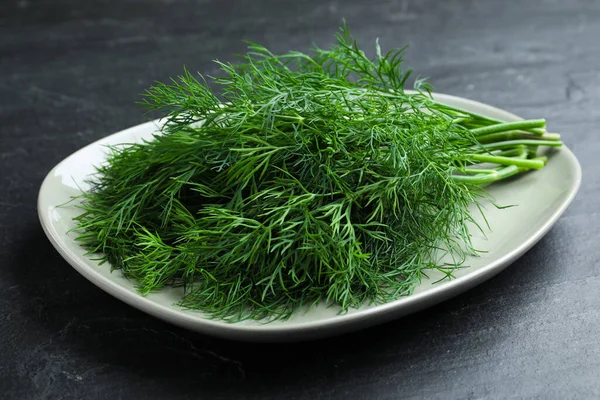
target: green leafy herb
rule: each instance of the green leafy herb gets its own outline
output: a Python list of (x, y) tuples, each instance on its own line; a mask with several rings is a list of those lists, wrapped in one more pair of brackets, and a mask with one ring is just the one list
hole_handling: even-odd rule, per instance
[(539, 146), (561, 146), (559, 135), (546, 133), (544, 120), (503, 122), (434, 101), (429, 83), (416, 79), (414, 93), (403, 90), (412, 72), (403, 68), (403, 48), (384, 53), (377, 44), (375, 58), (367, 58), (343, 26), (331, 50), (316, 48), (308, 54), (295, 51), (277, 55), (260, 45), (250, 43), (248, 53), (237, 65), (218, 62), (223, 74), (209, 83), (187, 71), (169, 84), (157, 83), (144, 94), (143, 105), (166, 114), (163, 130), (150, 141), (113, 148), (107, 160), (90, 181), (91, 189), (81, 195), (82, 213), (76, 219), (79, 243), (135, 281), (143, 295), (167, 285), (183, 286), (186, 293), (180, 304), (228, 321), (287, 318), (298, 309), (323, 302), (339, 306), (342, 312), (369, 302), (385, 302), (410, 294), (428, 270), (439, 270), (448, 276), (476, 251), (471, 247), (469, 228), (477, 225), (468, 208), (485, 196), (483, 186), (525, 171), (542, 168), (548, 159), (536, 155)]

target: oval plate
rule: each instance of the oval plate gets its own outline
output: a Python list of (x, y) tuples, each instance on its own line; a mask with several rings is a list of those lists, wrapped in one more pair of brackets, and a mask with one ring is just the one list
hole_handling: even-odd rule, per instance
[[(167, 288), (144, 297), (137, 292), (132, 282), (106, 264), (99, 266), (97, 262), (85, 256), (85, 252), (74, 240), (76, 235), (68, 232), (74, 225), (72, 218), (79, 213), (72, 205), (57, 207), (87, 188), (85, 178), (96, 171), (94, 166), (104, 162), (105, 146), (138, 141), (143, 138), (150, 138), (159, 126), (157, 121), (151, 121), (114, 134), (89, 145), (68, 157), (51, 170), (43, 182), (38, 197), (38, 213), (44, 231), (58, 252), (82, 275), (103, 290), (126, 303), (160, 319), (202, 333), (231, 339), (251, 341), (298, 341), (324, 337), (361, 329), (394, 319), (439, 303), (475, 286), (497, 274), (521, 256), (544, 236), (572, 201), (581, 183), (581, 170), (577, 159), (568, 148), (563, 147), (549, 155), (550, 161), (544, 169), (489, 186), (488, 191), (498, 204), (518, 206), (501, 210), (489, 205), (485, 213), (492, 230), (484, 235), (473, 235), (474, 248), (488, 250), (481, 256), (468, 259), (465, 267), (456, 272), (456, 279), (442, 281), (434, 284), (440, 277), (433, 273), (417, 287), (413, 294), (382, 305), (364, 306), (341, 315), (335, 308), (317, 307), (305, 312), (299, 312), (288, 320), (265, 323), (250, 321), (231, 323), (207, 319), (202, 312), (187, 310), (175, 305), (182, 295), (181, 289)], [(475, 112), (507, 121), (521, 119), (514, 115), (484, 104), (452, 96), (436, 94), (437, 100)]]

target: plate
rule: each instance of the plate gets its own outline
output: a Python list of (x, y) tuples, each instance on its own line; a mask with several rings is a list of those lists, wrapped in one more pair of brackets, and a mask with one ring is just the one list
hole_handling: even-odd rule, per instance
[[(335, 308), (317, 307), (305, 312), (299, 312), (288, 320), (265, 323), (250, 321), (231, 323), (207, 319), (202, 312), (183, 309), (175, 304), (182, 297), (180, 289), (168, 288), (144, 297), (137, 292), (133, 284), (118, 271), (111, 272), (110, 265), (100, 265), (85, 255), (85, 251), (75, 242), (75, 234), (67, 232), (75, 226), (72, 219), (79, 211), (73, 206), (56, 207), (86, 189), (85, 179), (105, 158), (105, 145), (127, 143), (150, 137), (158, 128), (158, 121), (151, 121), (111, 135), (87, 146), (68, 157), (52, 169), (42, 183), (38, 199), (38, 211), (41, 224), (50, 241), (67, 262), (88, 280), (111, 295), (140, 310), (170, 323), (205, 334), (238, 340), (263, 342), (270, 341), (299, 341), (331, 336), (372, 326), (421, 310), (448, 299), (477, 285), (497, 274), (521, 256), (544, 236), (573, 200), (581, 181), (581, 168), (574, 154), (565, 146), (549, 154), (550, 161), (544, 169), (489, 186), (488, 191), (498, 204), (514, 204), (518, 206), (500, 210), (492, 206), (487, 207), (486, 216), (492, 229), (484, 235), (474, 235), (473, 243), (476, 248), (488, 250), (486, 254), (466, 260), (468, 267), (458, 270), (455, 279), (433, 283), (440, 278), (433, 273), (416, 288), (413, 294), (385, 304), (361, 307), (340, 315)], [(478, 102), (447, 95), (436, 94), (437, 100), (495, 118), (509, 121), (521, 119), (507, 112)]]

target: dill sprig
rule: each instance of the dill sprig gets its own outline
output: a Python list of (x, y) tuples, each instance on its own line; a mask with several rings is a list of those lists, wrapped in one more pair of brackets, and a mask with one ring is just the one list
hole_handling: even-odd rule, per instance
[(166, 113), (162, 132), (142, 143), (113, 147), (106, 161), (90, 180), (91, 189), (82, 194), (81, 213), (76, 219), (80, 244), (136, 282), (142, 295), (169, 285), (184, 286), (185, 295), (180, 304), (228, 321), (287, 318), (298, 309), (322, 303), (338, 306), (342, 312), (369, 302), (383, 303), (411, 293), (427, 271), (438, 270), (448, 276), (476, 251), (471, 247), (469, 229), (478, 226), (468, 207), (486, 195), (482, 186), (524, 171), (543, 167), (547, 160), (536, 155), (538, 146), (561, 145), (558, 135), (545, 133), (545, 120), (505, 123), (437, 102), (430, 97), (432, 87), (424, 80), (415, 81), (416, 94), (403, 90), (412, 72), (403, 68), (403, 48), (383, 53), (377, 43), (375, 58), (365, 56), (344, 26), (336, 36), (336, 44), (329, 50), (314, 48), (310, 54), (295, 51), (277, 55), (260, 45), (249, 42), (249, 52), (236, 64), (217, 62), (224, 76), (211, 79), (214, 91), (204, 78), (186, 71), (168, 84), (157, 83), (144, 94), (142, 103), (149, 109)]

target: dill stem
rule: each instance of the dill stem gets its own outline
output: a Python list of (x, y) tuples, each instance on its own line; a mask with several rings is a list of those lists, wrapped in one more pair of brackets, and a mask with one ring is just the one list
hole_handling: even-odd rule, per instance
[(541, 136), (534, 134), (522, 131), (507, 131), (505, 132), (501, 132), (486, 134), (477, 137), (477, 141), (483, 144), (509, 140), (524, 139), (543, 140), (560, 141), (560, 134), (547, 133)]
[(501, 149), (510, 148), (516, 145), (544, 146), (555, 147), (560, 147), (564, 144), (560, 141), (550, 140), (534, 140), (521, 139), (517, 140), (513, 140), (483, 144), (477, 147), (487, 150), (496, 149)]
[(500, 149), (491, 151), (488, 153), (497, 156), (511, 157), (516, 156), (522, 156), (525, 151), (526, 153), (527, 147), (523, 145), (517, 145), (514, 147), (506, 150)]
[(475, 185), (487, 185), (515, 175), (520, 172), (528, 170), (519, 167), (515, 165), (510, 165), (501, 169), (493, 171), (492, 173), (484, 173), (476, 175), (453, 175), (452, 177), (455, 181)]
[(526, 130), (536, 128), (545, 128), (547, 122), (543, 119), (537, 119), (533, 120), (528, 120), (509, 122), (501, 123), (480, 128), (472, 129), (471, 132), (473, 135), (478, 136), (501, 132), (516, 130)]
[(483, 154), (474, 154), (469, 157), (475, 161), (483, 162), (504, 165), (515, 165), (519, 167), (531, 169), (540, 169), (544, 167), (544, 162), (540, 160), (532, 159), (523, 159), (519, 158), (498, 156)]
[[(441, 109), (449, 110), (461, 116), (468, 116), (472, 118), (469, 121), (469, 126), (490, 125), (494, 125), (506, 123), (506, 121), (504, 121), (483, 115), (472, 111), (466, 110), (443, 103), (435, 100), (431, 100), (434, 105)], [(526, 131), (533, 133), (537, 135), (542, 135), (545, 133), (545, 129), (539, 128), (527, 128)]]
[(445, 103), (434, 100), (431, 100), (433, 104), (443, 109), (450, 110), (456, 113), (469, 116), (477, 120), (489, 122), (490, 123), (497, 124), (505, 122), (500, 120), (489, 117), (470, 111), (449, 105)]

